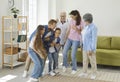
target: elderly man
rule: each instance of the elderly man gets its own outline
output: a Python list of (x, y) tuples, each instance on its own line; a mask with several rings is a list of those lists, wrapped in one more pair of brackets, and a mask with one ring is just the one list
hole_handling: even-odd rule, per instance
[(64, 45), (66, 40), (66, 36), (67, 30), (69, 24), (67, 19), (66, 18), (66, 12), (61, 12), (60, 14), (60, 18), (57, 23), (57, 28), (60, 28), (61, 29), (61, 33), (60, 37), (61, 41), (60, 43), (63, 48)]
[[(68, 20), (66, 18), (66, 12), (61, 12), (60, 15), (60, 17), (57, 21), (57, 28), (60, 28), (61, 29), (60, 40), (61, 38), (60, 43), (61, 46), (59, 49), (60, 51), (60, 49), (62, 46), (62, 50), (66, 41), (66, 37), (68, 29), (68, 24), (69, 26)], [(57, 63), (57, 68), (58, 66), (58, 61)]]

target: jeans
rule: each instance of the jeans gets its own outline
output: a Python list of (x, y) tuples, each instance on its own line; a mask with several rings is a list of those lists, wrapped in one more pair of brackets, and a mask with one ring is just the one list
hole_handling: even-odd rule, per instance
[(48, 63), (49, 72), (53, 71), (52, 70), (52, 63), (53, 65), (53, 70), (55, 70), (56, 69), (57, 59), (58, 56), (56, 52), (52, 53), (49, 53), (48, 55), (49, 65)]
[(32, 48), (29, 48), (28, 51), (28, 53), (34, 64), (34, 66), (31, 76), (32, 78), (36, 78), (37, 79), (42, 76), (42, 74), (44, 66), (44, 59), (40, 58), (40, 57), (35, 51), (34, 52)]
[(75, 70), (76, 72), (77, 68), (76, 55), (77, 50), (80, 44), (80, 41), (76, 41), (69, 39), (67, 39), (67, 40), (64, 47), (63, 52), (63, 66), (67, 67), (68, 65), (67, 61), (68, 62), (67, 58), (68, 59), (67, 57), (69, 49), (72, 47), (71, 57), (72, 59), (72, 70)]
[(56, 54), (57, 55), (56, 59), (57, 57), (56, 64), (57, 69), (59, 64), (58, 58), (59, 60), (59, 54), (61, 47), (63, 51), (64, 45), (61, 45)]

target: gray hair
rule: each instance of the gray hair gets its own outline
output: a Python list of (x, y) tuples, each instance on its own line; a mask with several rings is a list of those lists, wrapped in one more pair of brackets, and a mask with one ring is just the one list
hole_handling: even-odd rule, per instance
[(87, 13), (83, 16), (83, 20), (88, 22), (91, 23), (92, 23), (93, 19), (93, 18), (92, 14), (88, 13)]

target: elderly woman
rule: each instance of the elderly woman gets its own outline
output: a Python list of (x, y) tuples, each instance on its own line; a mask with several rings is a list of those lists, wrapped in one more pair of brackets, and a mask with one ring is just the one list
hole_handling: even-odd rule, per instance
[(83, 72), (78, 76), (82, 76), (87, 77), (88, 73), (87, 75), (88, 64), (89, 62), (88, 61), (90, 60), (90, 63), (92, 68), (91, 77), (89, 78), (94, 79), (96, 78), (97, 65), (96, 67), (96, 49), (97, 35), (97, 29), (93, 22), (93, 18), (91, 14), (89, 13), (88, 13), (84, 15), (83, 18), (85, 25), (85, 26), (82, 32), (82, 36), (83, 50)]

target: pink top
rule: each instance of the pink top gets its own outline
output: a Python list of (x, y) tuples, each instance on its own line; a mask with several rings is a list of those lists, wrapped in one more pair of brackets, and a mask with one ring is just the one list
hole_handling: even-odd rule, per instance
[[(70, 32), (68, 36), (69, 39), (77, 41), (80, 41), (81, 37), (81, 33), (80, 35), (77, 31), (72, 28), (72, 26), (76, 26), (76, 21), (75, 20), (71, 20), (70, 22), (70, 26), (69, 29), (70, 27)], [(79, 29), (83, 27), (83, 23), (81, 21), (81, 24), (76, 27)]]

